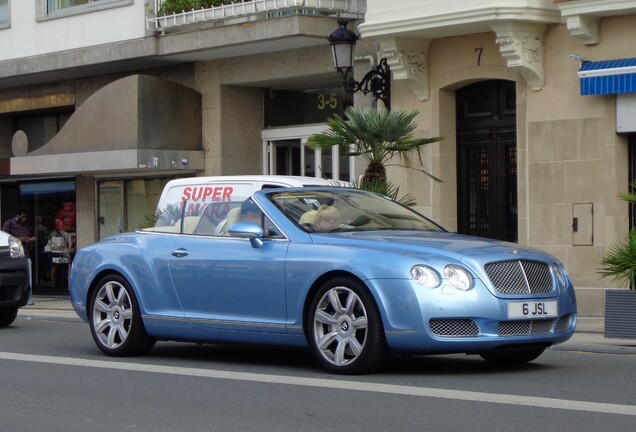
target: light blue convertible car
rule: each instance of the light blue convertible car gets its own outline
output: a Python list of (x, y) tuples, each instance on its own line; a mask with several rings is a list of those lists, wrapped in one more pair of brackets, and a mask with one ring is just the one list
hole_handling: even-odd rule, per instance
[(450, 233), (420, 214), (385, 197), (373, 193), (339, 187), (266, 189), (246, 198), (190, 202), (186, 199), (165, 208), (153, 229), (111, 237), (78, 251), (72, 266), (70, 289), (72, 303), (79, 316), (88, 322), (96, 344), (106, 355), (125, 356), (145, 353), (161, 340), (221, 343), (244, 343), (308, 347), (323, 366), (334, 373), (363, 373), (378, 369), (393, 354), (429, 354), (460, 353), (477, 354), (489, 361), (510, 364), (533, 361), (552, 345), (568, 340), (574, 332), (577, 314), (574, 290), (568, 274), (558, 260), (546, 253), (514, 244)]

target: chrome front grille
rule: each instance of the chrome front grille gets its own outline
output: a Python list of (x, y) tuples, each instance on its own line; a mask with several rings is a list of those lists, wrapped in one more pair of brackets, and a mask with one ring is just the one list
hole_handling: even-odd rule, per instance
[(429, 324), (431, 330), (436, 336), (445, 337), (475, 337), (479, 335), (479, 328), (475, 321), (471, 319), (454, 318), (452, 319), (430, 319)]
[(506, 261), (490, 263), (485, 265), (485, 270), (492, 283), (497, 291), (502, 294), (522, 295), (527, 294), (549, 293), (553, 290), (552, 277), (548, 265), (541, 262), (525, 260), (515, 260), (511, 261)]

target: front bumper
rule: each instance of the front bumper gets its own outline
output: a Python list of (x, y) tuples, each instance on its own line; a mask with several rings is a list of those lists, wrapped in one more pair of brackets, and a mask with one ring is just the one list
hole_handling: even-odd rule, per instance
[[(476, 353), (506, 347), (538, 345), (547, 346), (564, 342), (572, 336), (576, 326), (577, 314), (576, 303), (570, 287), (548, 296), (499, 298), (495, 296), (480, 282), (471, 290), (466, 292), (437, 289), (432, 290), (417, 286), (406, 280), (371, 281), (377, 294), (383, 299), (380, 303), (387, 342), (392, 351), (415, 354), (460, 353)], [(524, 300), (533, 301), (541, 300), (558, 302), (558, 313), (556, 317), (533, 319), (509, 319), (507, 311), (510, 303)]]
[(30, 289), (29, 284), (29, 263), (26, 257), (16, 258), (3, 257), (0, 261), (0, 308), (11, 308), (24, 306), (27, 303)]

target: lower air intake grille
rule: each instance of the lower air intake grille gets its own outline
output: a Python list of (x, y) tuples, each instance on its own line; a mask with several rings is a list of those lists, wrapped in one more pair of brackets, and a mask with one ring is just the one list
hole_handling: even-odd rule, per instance
[(530, 335), (543, 334), (547, 334), (551, 333), (555, 320), (527, 320), (523, 321), (504, 321), (499, 323), (499, 334), (502, 336)]
[(555, 327), (555, 332), (561, 332), (569, 330), (571, 323), (571, 315), (569, 314), (560, 318), (557, 323)]
[(429, 324), (431, 330), (436, 336), (447, 337), (474, 337), (479, 335), (479, 326), (471, 319), (430, 319)]

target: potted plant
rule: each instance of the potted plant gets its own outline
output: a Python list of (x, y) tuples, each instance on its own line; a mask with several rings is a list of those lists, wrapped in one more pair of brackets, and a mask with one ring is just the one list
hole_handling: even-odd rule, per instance
[[(605, 254), (601, 262), (602, 267), (598, 272), (604, 277), (609, 277), (627, 287), (627, 289), (608, 289), (605, 293), (605, 338), (619, 338), (636, 339), (636, 228), (630, 230), (625, 239), (620, 243), (612, 246)], [(631, 204), (636, 204), (636, 181), (631, 186), (631, 191), (619, 196)]]

